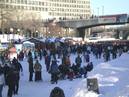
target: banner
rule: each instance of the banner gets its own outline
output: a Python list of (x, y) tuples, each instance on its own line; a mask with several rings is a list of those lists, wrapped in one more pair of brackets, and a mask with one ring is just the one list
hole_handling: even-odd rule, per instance
[(126, 14), (122, 14), (117, 16), (116, 15), (117, 21), (115, 22), (120, 23), (124, 23), (128, 21), (128, 15)]
[(100, 24), (105, 23), (126, 23), (128, 20), (128, 15), (126, 14), (117, 14), (115, 15), (111, 15), (99, 16), (99, 23), (102, 23)]
[(116, 17), (101, 17), (100, 19), (99, 17), (99, 22), (100, 24), (107, 23), (116, 23), (116, 19), (117, 21)]

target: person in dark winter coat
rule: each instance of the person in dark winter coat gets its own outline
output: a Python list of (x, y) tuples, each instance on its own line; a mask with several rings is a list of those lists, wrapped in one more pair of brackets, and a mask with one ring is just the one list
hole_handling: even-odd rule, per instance
[(32, 56), (32, 52), (30, 50), (28, 53), (28, 57), (31, 57)]
[(19, 63), (21, 62), (16, 61), (13, 65), (12, 63), (14, 70), (16, 83), (15, 86), (14, 94), (18, 94), (19, 86), (20, 74), (20, 72), (23, 72), (23, 69), (21, 64)]
[(45, 57), (47, 54), (47, 50), (45, 49), (43, 49), (43, 56)]
[[(3, 70), (2, 69), (4, 68), (0, 68), (0, 97), (2, 97), (3, 86), (5, 85), (5, 79)], [(1, 65), (1, 64), (0, 63), (0, 65)]]
[(57, 61), (55, 60), (53, 60), (50, 68), (51, 78), (51, 82), (52, 84), (55, 83), (57, 84), (58, 78), (58, 73), (59, 73)]
[(5, 83), (7, 86), (7, 75), (10, 69), (10, 68), (6, 63), (3, 68), (4, 70)]
[(64, 64), (61, 64), (61, 66), (60, 64), (58, 68), (60, 72), (60, 79), (65, 79), (66, 76), (69, 70), (69, 67)]
[(65, 97), (64, 91), (60, 88), (59, 87), (55, 87), (51, 92), (49, 97)]
[(80, 56), (78, 55), (75, 60), (76, 65), (79, 67), (81, 66), (82, 60)]
[(83, 74), (84, 76), (84, 68), (82, 67), (80, 68), (79, 69), (79, 73), (78, 77), (81, 78), (82, 76)]
[(10, 97), (12, 97), (15, 89), (16, 79), (15, 81), (16, 77), (16, 74), (15, 76), (14, 69), (12, 68), (10, 68), (8, 73), (7, 76), (7, 82), (8, 88), (8, 92), (7, 96)]
[(86, 69), (89, 73), (93, 68), (93, 63), (91, 62), (89, 63), (88, 64), (86, 68)]
[(67, 56), (63, 55), (62, 60), (62, 64), (65, 64), (66, 57)]
[(50, 67), (51, 56), (50, 55), (46, 55), (45, 58), (45, 63), (47, 72), (48, 71)]
[(79, 67), (77, 65), (73, 64), (72, 67), (71, 67), (76, 77), (80, 76), (79, 75)]
[(88, 53), (84, 55), (85, 61), (88, 63), (90, 61), (90, 57)]
[(35, 81), (42, 81), (42, 77), (41, 73), (42, 69), (42, 65), (40, 64), (38, 60), (36, 60), (36, 62), (34, 66), (35, 76)]
[(23, 61), (24, 57), (24, 54), (22, 50), (21, 52), (20, 52), (18, 57), (20, 61)]
[(39, 48), (38, 53), (40, 60), (42, 59), (42, 50), (40, 49)]
[(14, 67), (18, 60), (14, 57), (13, 60), (12, 60), (10, 65), (12, 65)]
[(33, 81), (33, 71), (34, 73), (33, 64), (33, 59), (31, 55), (28, 59), (29, 67), (29, 74), (30, 72), (29, 77), (29, 81)]
[(3, 54), (0, 56), (0, 59), (3, 65), (4, 63), (5, 65), (5, 58)]
[(87, 66), (84, 66), (83, 69), (84, 78), (88, 77), (87, 76)]

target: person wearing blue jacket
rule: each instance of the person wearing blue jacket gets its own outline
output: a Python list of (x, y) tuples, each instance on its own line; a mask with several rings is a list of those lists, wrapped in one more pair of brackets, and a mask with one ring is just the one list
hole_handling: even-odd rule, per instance
[(50, 71), (49, 71), (51, 74), (51, 82), (52, 84), (56, 83), (57, 85), (58, 77), (58, 73), (59, 73), (57, 61), (56, 60), (52, 60), (52, 63), (50, 67)]

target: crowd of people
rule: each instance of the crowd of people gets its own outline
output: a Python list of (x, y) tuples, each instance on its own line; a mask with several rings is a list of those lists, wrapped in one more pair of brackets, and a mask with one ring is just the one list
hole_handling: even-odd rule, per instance
[[(60, 43), (60, 45), (56, 45), (56, 43), (46, 43), (45, 46), (42, 46), (36, 47), (34, 51), (31, 50), (31, 48), (28, 52), (23, 50), (19, 53), (17, 58), (14, 57), (14, 59), (9, 61), (8, 65), (6, 62), (6, 56), (2, 55), (1, 54), (0, 60), (1, 58), (0, 71), (0, 97), (2, 97), (2, 89), (4, 85), (7, 85), (8, 87), (8, 97), (12, 97), (14, 94), (18, 94), (20, 77), (20, 72), (23, 72), (22, 63), (21, 65), (20, 61), (24, 61), (24, 58), (27, 58), (27, 60), (29, 68), (28, 73), (29, 71), (29, 76), (28, 80), (30, 81), (34, 81), (33, 80), (37, 82), (39, 81), (43, 81), (42, 76), (42, 66), (45, 65), (46, 69), (46, 73), (47, 71), (50, 75), (51, 73), (51, 78), (50, 82), (53, 84), (57, 84), (59, 79), (60, 80), (68, 79), (71, 81), (74, 79), (83, 77), (86, 78), (87, 78), (87, 73), (93, 70), (94, 65), (93, 64), (91, 58), (90, 60), (90, 55), (94, 55), (96, 58), (97, 59), (103, 58), (106, 61), (117, 58), (119, 56), (121, 56), (121, 54), (128, 51), (129, 49), (129, 44), (127, 43), (99, 43), (93, 44), (95, 43), (89, 44), (75, 44), (75, 45), (68, 43)], [(77, 56), (76, 57), (74, 61), (69, 58), (73, 55)], [(45, 64), (40, 63), (40, 60), (44, 60), (45, 62), (44, 61)], [(85, 63), (82, 62), (84, 59)], [(61, 62), (58, 61), (61, 60)], [(32, 76), (36, 75), (35, 76), (35, 77)], [(4, 80), (5, 78), (5, 82)]]
[[(2, 77), (1, 80), (2, 84), (3, 82), (2, 86), (3, 87), (5, 85), (9, 86), (8, 87), (8, 90), (7, 97), (12, 97), (13, 93), (14, 95), (18, 94), (19, 86), (20, 76), (20, 72), (24, 71), (23, 70), (22, 66), (19, 61), (18, 61), (15, 57), (9, 65), (7, 64), (3, 64), (5, 65), (0, 64), (0, 68), (1, 76), (1, 78), (3, 74), (4, 76), (4, 80)], [(2, 94), (2, 89), (1, 87), (1, 92)], [(2, 97), (2, 95), (0, 96)]]

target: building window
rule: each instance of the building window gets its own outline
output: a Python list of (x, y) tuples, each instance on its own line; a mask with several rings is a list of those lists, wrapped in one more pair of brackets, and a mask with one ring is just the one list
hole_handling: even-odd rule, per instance
[(6, 5), (7, 10), (9, 7), (9, 5)]
[(6, 0), (7, 3), (9, 3), (9, 0)]

